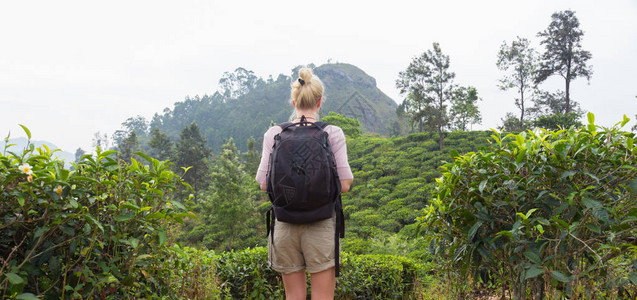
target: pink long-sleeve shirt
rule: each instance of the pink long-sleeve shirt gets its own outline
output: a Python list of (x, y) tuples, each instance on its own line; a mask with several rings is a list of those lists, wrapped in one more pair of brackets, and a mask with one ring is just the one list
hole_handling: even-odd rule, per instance
[[(345, 137), (341, 128), (331, 125), (327, 125), (324, 130), (327, 132), (331, 147), (335, 160), (338, 175), (340, 180), (353, 179), (353, 175), (348, 162)], [(267, 130), (263, 139), (263, 149), (260, 163), (255, 180), (261, 184), (267, 184), (267, 173), (269, 169), (269, 158), (274, 142), (274, 138), (276, 134), (280, 133), (282, 129), (278, 126), (274, 126)]]

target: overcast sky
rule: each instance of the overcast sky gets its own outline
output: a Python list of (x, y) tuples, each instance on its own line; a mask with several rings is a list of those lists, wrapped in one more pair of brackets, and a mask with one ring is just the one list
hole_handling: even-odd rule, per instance
[[(481, 99), (482, 125), (474, 125), (474, 129), (496, 128), (507, 111), (516, 112), (513, 99), (516, 93), (499, 91), (498, 80), (504, 74), (495, 67), (496, 55), (503, 41), (509, 42), (519, 36), (529, 38), (537, 50), (542, 51), (537, 33), (546, 29), (554, 12), (569, 9), (575, 11), (584, 32), (583, 47), (592, 53), (593, 75), (589, 85), (584, 78), (575, 80), (571, 89), (572, 98), (586, 110), (596, 113), (597, 123), (608, 126), (620, 121), (624, 113), (633, 119), (637, 111), (637, 0), (504, 1), (342, 1), (327, 0), (321, 1), (82, 1), (4, 1), (0, 3), (0, 135), (25, 136), (17, 124), (23, 124), (30, 128), (35, 140), (48, 140), (70, 153), (79, 147), (90, 150), (93, 134), (98, 131), (113, 134), (129, 116), (141, 115), (150, 120), (154, 114), (189, 96), (215, 93), (220, 75), (240, 67), (252, 70), (259, 76), (286, 74), (296, 65), (332, 61), (354, 64), (376, 79), (379, 88), (399, 103), (402, 99), (394, 86), (398, 73), (406, 68), (412, 59), (439, 42), (444, 53), (451, 57), (451, 71), (456, 72), (456, 84), (476, 86)], [(563, 87), (563, 82), (554, 77), (541, 87), (552, 91)]]

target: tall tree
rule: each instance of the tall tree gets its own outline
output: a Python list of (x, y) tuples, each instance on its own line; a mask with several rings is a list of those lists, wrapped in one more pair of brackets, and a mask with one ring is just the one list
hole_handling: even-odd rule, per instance
[(195, 192), (195, 195), (209, 186), (210, 171), (209, 160), (212, 154), (210, 149), (206, 147), (206, 141), (202, 136), (196, 123), (192, 123), (183, 129), (180, 135), (180, 139), (177, 144), (173, 159), (178, 174), (187, 169), (186, 173), (182, 177), (187, 183), (191, 185)]
[[(562, 91), (552, 92), (542, 91), (537, 94), (537, 97), (535, 97), (534, 106), (529, 108), (529, 112), (533, 117), (537, 118), (541, 116), (545, 116), (555, 114), (567, 114), (566, 108), (565, 93)], [(575, 113), (579, 116), (583, 115), (584, 111), (580, 107), (579, 103), (571, 99), (570, 104), (570, 113)]]
[(581, 42), (584, 33), (579, 27), (579, 22), (573, 11), (567, 10), (561, 12), (557, 12), (552, 15), (552, 21), (545, 31), (538, 33), (538, 36), (544, 38), (541, 42), (545, 47), (545, 52), (542, 54), (540, 66), (536, 78), (536, 83), (540, 83), (544, 81), (549, 77), (553, 75), (560, 75), (565, 81), (565, 112), (568, 113), (571, 111), (570, 87), (571, 81), (579, 77), (584, 77), (589, 81), (592, 74), (592, 67), (587, 65), (587, 61), (591, 58), (591, 53), (582, 49)]
[(92, 142), (93, 147), (99, 147), (103, 150), (104, 150), (108, 149), (109, 145), (108, 136), (106, 133), (102, 134), (98, 130), (94, 135)]
[(247, 173), (252, 177), (256, 176), (256, 175), (260, 161), (260, 153), (258, 153), (256, 146), (256, 141), (254, 137), (250, 137), (247, 142), (247, 152), (243, 153), (244, 164)]
[(120, 159), (128, 163), (131, 163), (131, 157), (133, 157), (133, 153), (141, 150), (139, 140), (136, 131), (131, 131), (127, 137), (121, 141), (118, 147), (119, 149)]
[(420, 56), (414, 58), (406, 70), (399, 73), (399, 78), (396, 83), (397, 88), (399, 88), (401, 95), (405, 96), (403, 108), (413, 120), (419, 124), (419, 130), (427, 129), (433, 131), (438, 132), (440, 150), (444, 145), (444, 130), (448, 127), (450, 118), (447, 112), (447, 107), (451, 101), (454, 88), (453, 80), (455, 77), (455, 73), (449, 71), (450, 61), (449, 56), (443, 54), (438, 43), (433, 43), (433, 50), (428, 50)]
[(75, 163), (77, 163), (82, 159), (80, 158), (86, 154), (86, 150), (85, 152), (81, 147), (79, 148), (77, 148), (75, 154)]
[(247, 94), (251, 90), (255, 88), (259, 84), (263, 82), (263, 80), (255, 75), (253, 71), (247, 70), (240, 67), (233, 72), (225, 72), (219, 82), (219, 92), (223, 97), (225, 101), (232, 99), (236, 99), (243, 95)]
[(518, 96), (515, 100), (515, 104), (520, 110), (520, 115), (519, 120), (522, 124), (525, 120), (525, 111), (527, 107), (527, 101), (530, 97), (532, 92), (536, 89), (535, 78), (534, 78), (538, 62), (538, 54), (530, 45), (529, 40), (518, 37), (509, 45), (505, 42), (501, 45), (496, 64), (499, 69), (508, 73), (501, 79), (498, 87), (503, 90), (516, 89)]
[(150, 146), (153, 151), (152, 155), (159, 160), (166, 160), (170, 158), (172, 154), (173, 148), (173, 144), (172, 142), (166, 133), (162, 132), (155, 126), (151, 131)]
[(250, 183), (254, 181), (251, 176), (247, 174), (239, 159), (239, 153), (231, 137), (228, 142), (223, 145), (223, 149), (213, 164), (211, 175), (211, 189), (204, 192), (199, 205), (199, 214), (203, 221), (193, 229), (193, 233), (201, 236), (206, 247), (231, 251), (239, 241), (239, 236), (245, 236), (250, 229), (248, 219), (257, 211), (250, 192)]
[(138, 116), (128, 118), (128, 119), (121, 124), (126, 130), (128, 132), (135, 131), (138, 136), (145, 135), (147, 134), (148, 126), (148, 121), (143, 117), (139, 115), (136, 115)]
[(481, 114), (477, 105), (479, 98), (475, 87), (460, 87), (454, 90), (453, 95), (452, 104), (450, 112), (452, 121), (452, 127), (461, 131), (466, 131), (469, 126), (473, 124), (479, 124), (481, 121)]

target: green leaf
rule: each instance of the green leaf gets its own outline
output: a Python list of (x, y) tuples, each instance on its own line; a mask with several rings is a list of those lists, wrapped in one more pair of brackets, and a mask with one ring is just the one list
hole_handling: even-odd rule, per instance
[(470, 229), (468, 232), (467, 236), (469, 241), (473, 240), (478, 230), (483, 223), (482, 221), (477, 221)]
[(182, 210), (187, 210), (185, 206), (181, 203), (178, 201), (175, 200), (171, 201), (171, 203), (173, 206), (178, 208)]
[(138, 247), (139, 243), (139, 239), (131, 237), (131, 238), (128, 239), (129, 243), (133, 248), (134, 249), (136, 249)]
[(578, 172), (572, 171), (566, 171), (561, 174), (560, 179), (562, 179), (566, 177), (571, 177), (577, 173)]
[(592, 112), (588, 112), (587, 116), (589, 124), (594, 124), (595, 118), (594, 114)]
[(631, 272), (628, 276), (628, 278), (632, 284), (637, 286), (637, 272)]
[(137, 155), (145, 159), (148, 163), (152, 164), (155, 159), (149, 156), (143, 152), (134, 152), (133, 154)]
[(556, 270), (552, 270), (554, 271), (551, 271), (551, 277), (552, 277), (557, 280), (564, 283), (568, 283), (570, 280), (570, 276), (568, 276)]
[(140, 209), (140, 207), (129, 202), (127, 202), (120, 205), (120, 208), (125, 208), (130, 209), (135, 211), (139, 211)]
[(591, 223), (587, 223), (586, 225), (586, 229), (587, 228), (593, 232), (599, 234), (601, 233), (601, 229), (600, 228), (597, 224)]
[(166, 231), (162, 230), (163, 231), (159, 231), (158, 235), (159, 239), (159, 243), (161, 247), (162, 246), (165, 244), (167, 238)]
[(14, 273), (8, 273), (7, 275), (9, 282), (13, 285), (17, 285), (21, 284), (25, 282), (23, 278), (20, 276)]
[(592, 212), (595, 217), (604, 223), (609, 223), (610, 221), (608, 213), (604, 208), (600, 207), (599, 208), (595, 208)]
[(47, 231), (49, 230), (48, 226), (44, 226), (37, 229), (36, 229), (35, 233), (33, 237), (34, 240), (36, 240), (41, 236)]
[(538, 276), (544, 273), (544, 270), (536, 266), (534, 266), (526, 271), (525, 280), (528, 279), (530, 279)]
[(109, 151), (105, 151), (100, 154), (100, 157), (106, 157), (112, 154), (114, 154), (118, 152), (114, 150), (107, 150)]
[(531, 209), (527, 212), (525, 216), (526, 216), (527, 220), (531, 215), (531, 214), (537, 210), (537, 208), (532, 208), (534, 209)]
[(17, 296), (16, 295), (16, 299), (27, 300), (39, 300), (39, 298), (33, 294), (31, 293), (23, 293)]
[(541, 259), (539, 255), (536, 253), (531, 251), (527, 251), (523, 253), (530, 261), (536, 264), (540, 264), (541, 263)]
[(527, 220), (528, 219), (525, 214), (519, 212), (515, 214), (520, 217), (524, 220)]
[(628, 186), (631, 192), (631, 196), (633, 196), (637, 195), (637, 176)]
[(141, 254), (143, 255), (139, 255), (136, 259), (136, 260), (140, 260), (152, 258), (152, 255), (148, 254)]
[(87, 214), (83, 216), (91, 223), (96, 226), (103, 232), (104, 232), (104, 229), (102, 224), (96, 220), (93, 216)]
[(79, 203), (74, 199), (71, 196), (69, 199), (69, 203), (72, 208), (77, 208), (79, 207)]
[(488, 179), (487, 181), (486, 179), (482, 181), (479, 185), (479, 191), (482, 193), (488, 181)]
[(584, 206), (588, 209), (595, 209), (603, 207), (603, 206), (599, 201), (589, 198), (583, 198), (581, 201)]
[(17, 124), (22, 127), (22, 128), (25, 132), (29, 140), (31, 139), (31, 133), (29, 129), (25, 126), (21, 124)]
[(505, 231), (501, 231), (496, 234), (496, 236), (501, 236), (503, 235), (509, 237), (510, 239), (513, 235), (511, 231), (503, 230)]
[(116, 216), (113, 218), (115, 221), (122, 222), (128, 221), (135, 217), (135, 213), (131, 212), (125, 214)]
[(25, 203), (25, 199), (22, 197), (18, 196), (17, 200), (19, 205), (22, 207), (23, 207)]
[(154, 212), (156, 213), (152, 213), (145, 216), (146, 219), (148, 220), (161, 218), (161, 219), (165, 218), (165, 214), (161, 212)]
[(621, 123), (621, 127), (625, 126), (630, 120), (624, 113), (623, 118), (623, 119)]

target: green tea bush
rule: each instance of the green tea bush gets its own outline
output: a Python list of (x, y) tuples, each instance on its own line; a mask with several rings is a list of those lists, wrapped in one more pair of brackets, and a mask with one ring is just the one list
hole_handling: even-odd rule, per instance
[(341, 277), (337, 278), (336, 299), (405, 299), (416, 298), (419, 293), (419, 280), (424, 274), (422, 266), (412, 260), (401, 257), (389, 255), (352, 255), (348, 253), (343, 253), (342, 258)]
[(285, 295), (280, 275), (272, 270), (267, 265), (267, 248), (260, 247), (256, 248), (250, 248), (239, 251), (225, 252), (220, 255), (216, 263), (217, 273), (222, 282), (221, 286), (224, 290), (224, 295), (236, 299), (281, 299)]
[[(501, 284), (501, 292), (509, 291), (516, 300), (530, 296), (538, 299), (545, 297), (598, 298), (610, 297), (633, 298), (637, 296), (637, 244), (635, 238), (637, 219), (637, 146), (634, 142), (634, 133), (621, 131), (619, 126), (604, 128), (594, 125), (594, 116), (589, 113), (589, 125), (579, 129), (574, 128), (555, 131), (537, 130), (502, 136), (496, 131), (492, 136), (493, 148), (489, 151), (472, 152), (456, 157), (454, 161), (442, 167), (444, 173), (438, 180), (437, 188), (422, 221), (431, 239), (431, 250), (443, 263), (449, 282), (460, 290), (465, 287), (468, 278)], [(629, 121), (625, 118), (621, 127)]]
[[(170, 200), (171, 192), (183, 181), (169, 169), (168, 164), (149, 157), (142, 153), (135, 153), (146, 160), (147, 166), (134, 161), (129, 165), (117, 160), (115, 151), (101, 151), (98, 147), (96, 155), (86, 155), (69, 171), (62, 162), (53, 158), (54, 151), (45, 146), (36, 149), (32, 143), (20, 152), (10, 152), (7, 145), (0, 156), (0, 298), (34, 299), (41, 296), (48, 299), (71, 298), (136, 298), (170, 294), (167, 280), (170, 270), (163, 262), (172, 252), (167, 246), (169, 228), (190, 215), (190, 210), (179, 201)], [(30, 131), (23, 127), (29, 139)]]
[(222, 299), (222, 295), (227, 293), (222, 293), (221, 288), (221, 281), (217, 275), (217, 269), (216, 264), (219, 258), (213, 251), (190, 248), (183, 248), (179, 246), (174, 246), (170, 248), (175, 252), (165, 262), (166, 267), (170, 268), (171, 271), (168, 276), (167, 281), (170, 286), (170, 295), (178, 299)]
[[(337, 279), (335, 299), (404, 299), (415, 298), (419, 292), (421, 278), (427, 276), (422, 265), (410, 259), (388, 255), (355, 255), (343, 251), (342, 255), (341, 276)], [(284, 290), (280, 275), (270, 269), (267, 265), (267, 248), (254, 248), (240, 251), (222, 253), (217, 262), (217, 270), (225, 295), (234, 299), (284, 299)]]

